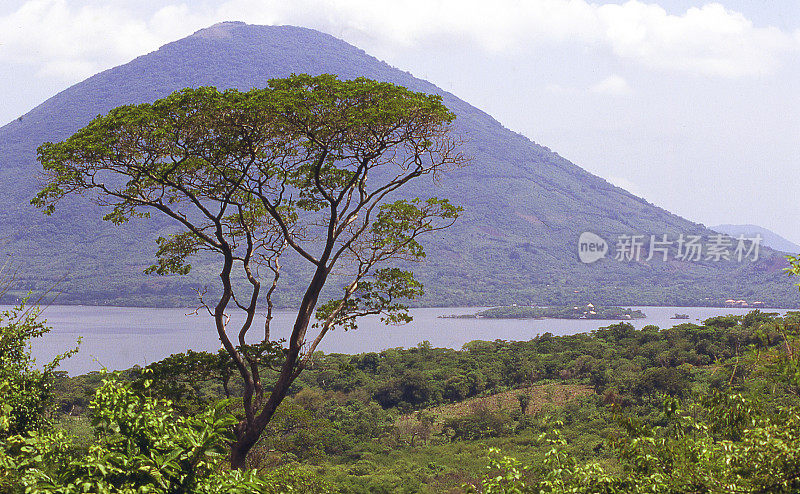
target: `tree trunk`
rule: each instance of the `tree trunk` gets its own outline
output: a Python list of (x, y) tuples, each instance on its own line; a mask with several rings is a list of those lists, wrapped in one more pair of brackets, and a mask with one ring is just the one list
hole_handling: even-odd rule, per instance
[(256, 441), (249, 440), (245, 442), (244, 440), (246, 436), (243, 436), (243, 438), (235, 442), (231, 447), (231, 451), (230, 464), (232, 469), (245, 470), (246, 468), (246, 460), (249, 452), (255, 444)]
[[(246, 469), (246, 459), (249, 452), (258, 440), (280, 404), (287, 394), (290, 387), (297, 375), (296, 368), (302, 345), (302, 340), (311, 318), (320, 293), (324, 285), (328, 275), (327, 269), (319, 266), (306, 292), (295, 322), (287, 354), (276, 383), (261, 411), (250, 424), (245, 419), (241, 424), (242, 432), (237, 434), (237, 439), (231, 446), (231, 468), (242, 470)], [(322, 262), (326, 261), (328, 252), (322, 258)]]
[(248, 425), (246, 419), (240, 424), (243, 428), (242, 432), (237, 434), (237, 440), (231, 444), (231, 450), (230, 463), (232, 469), (245, 470), (247, 456), (256, 443), (288, 391), (289, 385), (284, 386), (280, 386), (281, 379), (279, 381), (278, 386), (273, 390), (265, 407), (252, 424)]

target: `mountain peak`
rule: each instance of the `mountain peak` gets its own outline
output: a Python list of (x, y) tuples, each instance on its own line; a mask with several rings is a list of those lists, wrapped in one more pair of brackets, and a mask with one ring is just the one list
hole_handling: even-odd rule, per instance
[(197, 31), (190, 36), (176, 41), (177, 44), (184, 40), (195, 38), (199, 38), (219, 40), (230, 39), (239, 34), (257, 34), (263, 36), (282, 36), (295, 35), (295, 41), (300, 40), (303, 36), (307, 37), (311, 36), (319, 38), (324, 38), (344, 44), (348, 44), (328, 34), (313, 29), (291, 25), (260, 25), (250, 24), (240, 21), (223, 21)]
[(221, 41), (225, 44), (236, 45), (240, 49), (261, 49), (271, 46), (276, 47), (281, 46), (285, 47), (312, 44), (319, 49), (329, 49), (333, 47), (347, 51), (353, 50), (365, 55), (363, 51), (333, 36), (313, 29), (291, 25), (258, 25), (250, 24), (240, 21), (224, 21), (199, 30), (189, 36), (167, 44), (161, 48), (172, 46), (183, 46), (194, 41)]
[(236, 29), (240, 27), (247, 26), (247, 24), (241, 21), (223, 21), (225, 22), (220, 22), (206, 28), (200, 29), (191, 36), (212, 39), (224, 39), (229, 38)]

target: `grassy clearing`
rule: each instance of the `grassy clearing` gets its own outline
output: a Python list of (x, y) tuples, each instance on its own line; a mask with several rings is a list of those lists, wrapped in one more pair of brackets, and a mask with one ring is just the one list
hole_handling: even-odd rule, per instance
[(462, 417), (474, 414), (481, 411), (517, 411), (521, 410), (519, 395), (527, 395), (530, 399), (525, 413), (532, 416), (548, 406), (562, 406), (570, 401), (593, 393), (594, 389), (590, 386), (583, 384), (569, 384), (553, 383), (551, 384), (536, 385), (516, 389), (487, 396), (471, 398), (460, 402), (433, 407), (400, 417), (397, 425), (402, 429), (415, 430), (420, 424), (423, 416), (432, 417), (432, 424), (435, 429), (439, 429), (444, 421), (448, 419)]
[(434, 407), (428, 410), (444, 419), (462, 417), (480, 410), (499, 411), (507, 411), (520, 409), (519, 395), (528, 395), (530, 400), (526, 413), (530, 415), (540, 412), (546, 405), (561, 406), (574, 399), (590, 394), (595, 391), (591, 386), (578, 384), (565, 384), (556, 383), (552, 384), (539, 385), (516, 389), (488, 396), (469, 399), (461, 402)]

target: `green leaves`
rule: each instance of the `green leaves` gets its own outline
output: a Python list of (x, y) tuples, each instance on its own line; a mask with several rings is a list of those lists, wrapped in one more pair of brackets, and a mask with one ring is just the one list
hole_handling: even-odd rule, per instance
[(321, 305), (317, 310), (315, 316), (318, 322), (314, 326), (321, 326), (340, 327), (346, 331), (357, 329), (357, 318), (368, 314), (382, 314), (381, 320), (387, 324), (399, 324), (411, 322), (412, 318), (408, 311), (408, 307), (396, 300), (411, 300), (423, 294), (422, 285), (413, 277), (413, 273), (396, 268), (386, 268), (378, 270), (372, 277), (358, 282), (357, 287), (344, 299), (332, 300)]
[(421, 234), (450, 226), (463, 209), (453, 205), (446, 199), (430, 198), (424, 201), (416, 198), (411, 200), (400, 200), (390, 203), (381, 205), (377, 216), (371, 227), (372, 243), (370, 247), (377, 255), (383, 256), (388, 255), (416, 259), (425, 257), (424, 248), (415, 239)]
[(30, 341), (51, 331), (40, 318), (41, 309), (34, 306), (27, 306), (27, 298), (17, 306), (0, 311), (0, 382), (4, 383), (8, 390), (2, 393), (5, 412), (3, 421), (6, 425), (0, 428), (0, 439), (8, 434), (19, 434), (47, 426), (46, 413), (52, 405), (52, 387), (55, 380), (55, 371), (60, 361), (74, 354), (77, 349), (59, 355), (39, 369), (35, 368), (35, 362), (30, 353)]
[[(787, 255), (787, 259), (789, 262), (790, 266), (784, 269), (788, 274), (790, 276), (800, 276), (800, 255), (795, 256), (791, 255)], [(797, 287), (800, 288), (800, 282)]]
[[(379, 264), (394, 259), (420, 260), (425, 255), (417, 236), (452, 225), (461, 210), (440, 199), (395, 200), (394, 194), (411, 180), (460, 166), (465, 162), (449, 132), (454, 116), (441, 102), (441, 97), (361, 78), (342, 82), (333, 75), (297, 75), (269, 81), (268, 87), (244, 92), (206, 87), (180, 90), (151, 104), (121, 106), (101, 116), (63, 142), (42, 144), (37, 153), (48, 179), (32, 203), (49, 214), (66, 194), (87, 194), (108, 209), (104, 219), (119, 224), (135, 218), (147, 218), (153, 210), (170, 218), (180, 227), (179, 233), (158, 239), (157, 261), (145, 271), (162, 275), (190, 273), (189, 259), (202, 250), (214, 253), (219, 264), (220, 297), (213, 312), (219, 336), (242, 382), (247, 428), (264, 428), (265, 420), (253, 420), (259, 413), (268, 420), (326, 331), (335, 325), (352, 328), (358, 315), (381, 313), (389, 324), (410, 320), (405, 307), (395, 299), (419, 296), (422, 288), (409, 274), (396, 270), (379, 271)], [(257, 363), (270, 350), (268, 314), (263, 347), (255, 348), (243, 343), (264, 297), (269, 311), (280, 276), (280, 257), (290, 248), (314, 266), (287, 349), (278, 384), (265, 401)], [(320, 329), (316, 339), (305, 336), (319, 296), (335, 266), (353, 274), (342, 299), (319, 307)], [(227, 310), (236, 307), (246, 314), (237, 333), (238, 346), (230, 341)], [(106, 416), (104, 424), (112, 433), (126, 436), (123, 424), (137, 424), (133, 417), (112, 420)], [(252, 448), (252, 431), (238, 431), (239, 441), (232, 447)], [(241, 463), (247, 451), (237, 451), (232, 461)], [(263, 272), (269, 276), (262, 291)]]
[(60, 492), (80, 492), (84, 485), (94, 485), (96, 489), (118, 492), (152, 492), (157, 493), (192, 492), (198, 481), (206, 479), (214, 473), (225, 456), (225, 443), (232, 438), (230, 430), (237, 421), (225, 411), (226, 402), (221, 402), (196, 415), (186, 417), (178, 416), (168, 401), (152, 399), (135, 393), (130, 384), (122, 385), (114, 378), (109, 378), (97, 392), (91, 406), (91, 416), (100, 441), (91, 447), (87, 455), (61, 466), (54, 481)]
[(191, 232), (185, 232), (180, 234), (170, 235), (169, 239), (160, 236), (157, 240), (159, 248), (156, 254), (158, 258), (158, 263), (145, 269), (145, 273), (155, 273), (160, 275), (173, 274), (185, 275), (189, 273), (191, 269), (191, 265), (186, 262), (187, 258), (196, 253), (199, 249), (202, 241), (198, 236)]
[(305, 471), (300, 471), (296, 476), (291, 469), (278, 469), (270, 473), (227, 471), (221, 467), (227, 456), (226, 443), (232, 439), (231, 429), (238, 421), (226, 412), (227, 401), (219, 402), (199, 413), (187, 417), (176, 414), (169, 401), (153, 399), (135, 392), (129, 384), (122, 384), (112, 375), (96, 392), (92, 407), (92, 417), (97, 429), (97, 441), (83, 454), (70, 457), (69, 453), (74, 451), (71, 441), (62, 433), (44, 434), (32, 433), (26, 436), (14, 436), (0, 447), (0, 487), (19, 487), (32, 494), (75, 494), (89, 492), (114, 494), (243, 493), (331, 492), (327, 486)]
[(616, 467), (608, 470), (595, 463), (579, 464), (567, 451), (567, 442), (560, 433), (564, 423), (554, 422), (553, 428), (540, 436), (540, 443), (549, 446), (540, 464), (525, 465), (493, 448), (489, 452), (489, 471), (480, 481), (481, 492), (512, 493), (586, 493), (640, 493), (671, 494), (695, 492), (788, 493), (797, 492), (800, 482), (797, 473), (800, 462), (800, 411), (794, 407), (784, 407), (770, 413), (758, 409), (752, 401), (737, 394), (713, 393), (684, 409), (671, 398), (665, 399), (663, 425), (647, 427), (625, 417), (624, 423), (627, 433), (614, 440)]
[[(507, 456), (502, 456), (499, 448), (489, 448), (489, 466), (490, 472), (484, 476), (481, 484), (482, 492), (489, 494), (520, 494), (526, 492), (532, 492), (523, 479), (523, 474), (531, 468), (523, 464), (514, 458)], [(469, 492), (476, 492), (473, 487)]]
[(104, 203), (114, 208), (106, 219), (123, 222), (135, 210), (161, 203), (172, 204), (191, 202), (193, 197), (226, 201), (234, 189), (246, 190), (253, 185), (272, 189), (286, 183), (297, 189), (300, 200), (295, 202), (302, 210), (315, 211), (327, 200), (357, 185), (365, 176), (366, 168), (392, 163), (378, 159), (392, 147), (405, 147), (416, 156), (435, 150), (435, 135), (455, 118), (441, 103), (441, 97), (413, 92), (395, 85), (362, 79), (342, 81), (331, 75), (312, 76), (300, 75), (285, 79), (272, 79), (268, 88), (241, 92), (234, 90), (220, 91), (211, 87), (181, 90), (153, 103), (119, 107), (99, 117), (65, 141), (40, 145), (37, 154), (49, 179), (32, 203), (50, 213), (64, 194), (95, 189)]

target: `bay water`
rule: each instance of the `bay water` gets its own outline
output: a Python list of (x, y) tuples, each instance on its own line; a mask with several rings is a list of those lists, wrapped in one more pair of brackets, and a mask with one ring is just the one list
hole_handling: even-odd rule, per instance
[[(59, 353), (75, 346), (78, 337), (83, 337), (78, 354), (62, 363), (61, 369), (75, 375), (105, 368), (109, 370), (127, 369), (135, 365), (143, 366), (188, 349), (199, 351), (218, 351), (220, 344), (211, 316), (205, 312), (194, 314), (191, 309), (81, 306), (54, 306), (46, 307), (43, 316), (53, 331), (32, 342), (32, 351), (39, 363), (47, 362)], [(519, 319), (484, 319), (441, 318), (448, 315), (473, 314), (484, 308), (412, 308), (413, 322), (397, 326), (385, 326), (376, 315), (361, 319), (357, 330), (345, 332), (337, 329), (326, 336), (318, 349), (327, 353), (357, 353), (379, 351), (390, 348), (415, 346), (423, 341), (429, 341), (433, 347), (461, 348), (465, 343), (475, 340), (529, 340), (540, 334), (568, 335), (591, 331), (618, 322), (609, 320)], [(638, 328), (652, 324), (664, 329), (687, 321), (697, 323), (714, 316), (726, 314), (746, 314), (752, 309), (693, 307), (631, 307), (643, 311), (647, 317), (628, 321)], [(271, 333), (272, 339), (288, 338), (296, 312), (275, 311)], [(263, 335), (264, 314), (260, 313), (250, 332), (248, 342), (257, 342)], [(243, 319), (234, 314), (229, 326), (231, 339), (235, 340), (235, 324)], [(677, 313), (690, 315), (688, 320), (670, 319)], [(766, 312), (785, 313), (785, 310), (762, 309)]]

